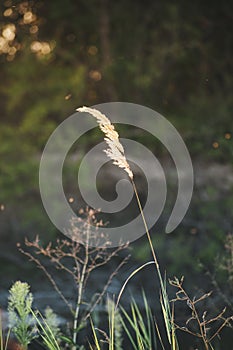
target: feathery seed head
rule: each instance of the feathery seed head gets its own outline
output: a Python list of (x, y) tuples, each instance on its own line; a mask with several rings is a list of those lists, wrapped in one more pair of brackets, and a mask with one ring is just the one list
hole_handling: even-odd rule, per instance
[(95, 109), (83, 106), (76, 110), (80, 112), (85, 112), (90, 114), (95, 117), (98, 123), (101, 130), (105, 135), (104, 139), (109, 147), (104, 151), (108, 157), (112, 160), (114, 164), (126, 171), (131, 180), (133, 179), (133, 174), (127, 161), (125, 156), (124, 149), (122, 145), (119, 140), (119, 133), (115, 130), (114, 126), (108, 118), (104, 114), (99, 111)]

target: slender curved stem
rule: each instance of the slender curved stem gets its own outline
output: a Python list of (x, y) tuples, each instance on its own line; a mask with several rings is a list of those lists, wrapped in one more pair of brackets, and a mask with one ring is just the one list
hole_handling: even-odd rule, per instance
[(147, 224), (143, 211), (143, 210), (139, 196), (137, 190), (136, 186), (133, 180), (131, 180), (133, 188), (137, 201), (140, 212), (143, 222), (146, 232), (152, 255), (154, 260), (157, 271), (159, 278), (161, 286), (162, 287), (164, 287), (164, 285), (160, 270), (160, 267), (158, 261), (152, 241)]

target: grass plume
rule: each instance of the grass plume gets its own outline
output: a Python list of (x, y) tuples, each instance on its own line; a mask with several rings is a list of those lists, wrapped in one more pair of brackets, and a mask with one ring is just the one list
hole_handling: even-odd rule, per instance
[(90, 108), (84, 106), (77, 109), (78, 112), (85, 112), (90, 114), (95, 117), (98, 123), (101, 130), (105, 135), (104, 139), (109, 147), (104, 151), (108, 157), (112, 160), (115, 165), (121, 168), (126, 171), (130, 179), (133, 180), (133, 173), (126, 159), (124, 149), (122, 145), (119, 140), (119, 135), (114, 126), (106, 116), (102, 113), (96, 109)]
[[(175, 334), (172, 318), (172, 314), (166, 289), (166, 285), (162, 277), (159, 264), (152, 241), (144, 214), (143, 210), (137, 189), (136, 185), (135, 185), (133, 173), (125, 156), (125, 152), (123, 147), (119, 140), (119, 135), (111, 122), (104, 114), (99, 111), (95, 109), (83, 106), (77, 109), (78, 112), (85, 112), (91, 114), (97, 121), (101, 130), (102, 130), (105, 136), (105, 140), (109, 148), (104, 151), (109, 158), (114, 162), (112, 163), (116, 165), (120, 168), (123, 168), (127, 173), (131, 181), (138, 205), (145, 229), (153, 258), (156, 268), (160, 284), (161, 290), (161, 298), (160, 300), (163, 313), (164, 320), (166, 327), (168, 341), (174, 350), (178, 349), (178, 345)], [(128, 281), (134, 274), (138, 272), (140, 268), (131, 274), (129, 278), (126, 282), (123, 287), (124, 288)], [(120, 298), (118, 297), (118, 303)], [(148, 264), (144, 264), (143, 267), (146, 265)], [(122, 291), (119, 293), (122, 294)]]

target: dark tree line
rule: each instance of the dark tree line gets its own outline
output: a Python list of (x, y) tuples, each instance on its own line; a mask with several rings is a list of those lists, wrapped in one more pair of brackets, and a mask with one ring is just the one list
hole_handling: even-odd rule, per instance
[[(39, 156), (48, 137), (55, 127), (80, 105), (89, 105), (112, 101), (122, 101), (138, 103), (151, 107), (164, 114), (179, 130), (186, 141), (192, 154), (196, 156), (205, 157), (213, 156), (225, 161), (232, 155), (232, 144), (224, 139), (225, 132), (231, 132), (232, 124), (232, 99), (231, 95), (232, 71), (232, 25), (233, 1), (198, 1), (143, 1), (77, 0), (27, 1), (5, 0), (0, 4), (0, 78), (1, 82), (0, 93), (1, 114), (0, 145), (1, 171), (0, 176), (1, 202), (34, 197), (38, 195), (38, 181), (37, 176)], [(220, 138), (222, 143), (222, 148), (213, 153), (212, 143)]]

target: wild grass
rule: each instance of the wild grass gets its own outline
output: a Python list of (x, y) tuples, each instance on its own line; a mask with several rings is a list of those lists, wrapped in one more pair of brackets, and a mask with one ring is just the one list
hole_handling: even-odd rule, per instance
[[(44, 317), (43, 316), (39, 311), (35, 312), (31, 309), (31, 313), (36, 322), (38, 328), (38, 332), (42, 340), (43, 344), (46, 348), (48, 350), (61, 350), (61, 348), (57, 339), (59, 339), (58, 334), (59, 331), (58, 328), (53, 326), (54, 325), (49, 324), (49, 319)], [(49, 318), (51, 319), (51, 314)]]
[[(184, 278), (180, 280), (176, 278), (169, 280), (170, 285), (174, 288), (176, 297), (171, 300), (168, 299), (168, 292), (164, 298), (161, 291), (160, 303), (163, 316), (164, 328), (161, 328), (161, 322), (157, 322), (157, 318), (152, 310), (144, 293), (143, 294), (143, 307), (139, 307), (136, 301), (132, 298), (129, 303), (129, 307), (123, 308), (121, 305), (121, 298), (125, 288), (132, 278), (144, 268), (148, 265), (154, 264), (154, 261), (150, 261), (138, 268), (131, 274), (123, 285), (119, 293), (116, 304), (113, 300), (108, 298), (107, 303), (108, 327), (107, 331), (100, 326), (95, 325), (92, 318), (92, 313), (88, 312), (88, 318), (87, 320), (91, 327), (93, 336), (89, 338), (89, 349), (112, 350), (124, 350), (127, 337), (130, 348), (142, 350), (173, 349), (179, 349), (179, 345), (176, 337), (173, 337), (173, 332), (185, 332), (191, 335), (202, 343), (205, 350), (215, 350), (214, 341), (225, 327), (232, 327), (233, 318), (225, 316), (226, 309), (225, 308), (214, 316), (203, 303), (211, 297), (211, 293), (190, 297), (184, 286)], [(76, 349), (88, 349), (80, 343), (73, 343), (72, 339), (66, 334), (59, 329), (58, 321), (50, 308), (46, 310), (44, 317), (40, 311), (31, 309), (33, 298), (29, 291), (29, 286), (25, 283), (18, 281), (15, 286), (28, 287), (22, 292), (13, 293), (14, 305), (21, 305), (30, 304), (22, 323), (24, 328), (31, 333), (33, 325), (33, 336), (37, 343), (42, 343), (44, 349), (53, 350)], [(182, 303), (189, 313), (186, 320), (182, 323), (176, 320), (176, 305)], [(8, 330), (5, 341), (3, 341), (3, 331), (0, 332), (1, 347), (0, 350), (7, 350), (7, 344), (10, 334), (10, 330)], [(170, 311), (165, 310), (165, 306), (163, 301), (166, 297), (169, 304), (169, 310), (171, 310), (171, 317), (167, 321), (166, 316)], [(17, 322), (17, 327), (12, 327), (11, 334), (17, 336), (18, 329), (23, 328), (20, 326), (21, 318)], [(10, 296), (9, 300), (12, 305), (12, 291), (18, 289), (13, 285), (10, 291)], [(22, 337), (18, 337), (19, 344), (25, 347), (25, 342)], [(32, 339), (27, 339), (27, 347)], [(30, 302), (27, 301), (30, 294)], [(168, 335), (164, 339), (164, 333)], [(166, 289), (166, 283), (164, 280), (164, 285)], [(170, 334), (170, 341), (168, 338)]]
[[(156, 252), (155, 251), (147, 224), (137, 189), (134, 180), (134, 175), (126, 159), (124, 149), (122, 145), (119, 141), (119, 136), (114, 127), (106, 116), (97, 110), (91, 108), (84, 107), (77, 109), (80, 112), (86, 112), (95, 117), (101, 130), (103, 131), (108, 148), (104, 151), (114, 164), (125, 170), (128, 175), (132, 185), (144, 226), (150, 248), (153, 258), (153, 262), (156, 268), (161, 290), (160, 293), (160, 303), (167, 337), (171, 350), (178, 350), (179, 346), (176, 334), (177, 326), (174, 320), (174, 309), (171, 310), (171, 304), (167, 292), (165, 279), (163, 280)], [(192, 317), (196, 320), (199, 327), (199, 333), (189, 332), (193, 335), (202, 339), (204, 345), (206, 350), (213, 349), (211, 342), (219, 333), (224, 326), (227, 325), (232, 318), (223, 319), (224, 310), (214, 318), (214, 321), (224, 320), (221, 326), (216, 331), (212, 337), (208, 338), (207, 333), (207, 325), (211, 324), (212, 320), (206, 320), (205, 318), (206, 312), (203, 313), (201, 321), (195, 307), (197, 301), (192, 301), (189, 299), (187, 293), (185, 297), (191, 306), (192, 310)], [(133, 321), (125, 314), (130, 321), (131, 327), (135, 330), (138, 349), (144, 349), (145, 345), (143, 339), (147, 339), (144, 322), (140, 316), (140, 313), (134, 301), (131, 304), (131, 308), (133, 319)], [(124, 284), (119, 294), (117, 301), (118, 306), (119, 301), (125, 287), (132, 277), (151, 262), (148, 262), (133, 271)], [(177, 293), (177, 299), (179, 293), (186, 293), (185, 291), (182, 286), (182, 280), (179, 284), (177, 277), (173, 281), (169, 281), (172, 285), (181, 289)], [(162, 346), (164, 347), (158, 327), (158, 325), (156, 325), (157, 332)], [(210, 294), (206, 294), (202, 297), (205, 298)], [(187, 327), (184, 330), (188, 332), (190, 331)], [(132, 344), (134, 344), (132, 338), (130, 338)], [(203, 299), (199, 298), (198, 303)], [(137, 319), (141, 321), (139, 325)], [(127, 328), (124, 327), (128, 335)], [(153, 347), (149, 344), (149, 349)], [(229, 270), (229, 262), (228, 264), (228, 272)]]
[[(102, 330), (94, 326), (94, 325), (91, 318), (90, 322), (91, 320), (91, 326), (93, 335), (94, 343), (96, 349), (102, 349), (105, 344), (107, 344), (107, 346), (108, 350), (122, 350), (122, 344), (123, 338), (122, 329), (123, 331), (122, 322), (122, 318), (120, 313), (119, 310), (116, 310), (114, 301), (109, 298), (107, 300), (108, 325), (108, 334)], [(102, 335), (104, 339), (99, 339), (98, 334), (98, 333)], [(92, 346), (90, 342), (89, 345), (90, 349), (93, 349), (93, 344)]]
[[(119, 141), (119, 136), (114, 127), (106, 116), (100, 112), (98, 110), (86, 107), (81, 107), (83, 108), (76, 109), (80, 112), (86, 112), (90, 114), (95, 117), (98, 123), (100, 128), (103, 132), (105, 136), (105, 140), (108, 146), (108, 148), (104, 151), (107, 155), (113, 162), (117, 166), (125, 170), (128, 175), (132, 185), (142, 219), (149, 244), (158, 276), (161, 290), (160, 299), (166, 330), (168, 340), (172, 350), (178, 350), (178, 344), (172, 320), (172, 313), (171, 313), (169, 301), (166, 290), (166, 285), (162, 277), (159, 264), (155, 250), (152, 241), (151, 237), (144, 214), (142, 206), (136, 186), (134, 180), (134, 175), (131, 169), (129, 164), (126, 159), (124, 149), (122, 145)], [(137, 273), (139, 270), (138, 268), (133, 274)]]
[[(141, 312), (134, 298), (131, 303), (130, 311), (132, 312), (128, 312), (123, 308), (121, 308), (122, 313), (123, 317), (121, 319), (125, 332), (128, 337), (133, 349), (136, 350), (157, 349), (157, 333), (155, 325), (155, 321), (151, 310), (148, 304), (147, 297), (143, 294), (144, 307), (145, 313), (145, 317)], [(133, 331), (134, 337), (132, 334)]]
[[(153, 260), (145, 262), (131, 273), (123, 284), (115, 301), (107, 298), (107, 309), (108, 325), (107, 330), (94, 323), (93, 313), (97, 305), (103, 300), (109, 285), (114, 277), (128, 260), (127, 255), (109, 277), (101, 292), (87, 303), (85, 297), (85, 292), (90, 276), (94, 270), (107, 264), (123, 250), (128, 249), (128, 244), (109, 250), (109, 242), (106, 236), (106, 245), (100, 247), (97, 243), (94, 248), (90, 243), (91, 236), (90, 225), (100, 229), (104, 224), (96, 219), (97, 211), (88, 208), (84, 211), (79, 212), (79, 216), (72, 221), (72, 228), (71, 237), (76, 238), (70, 241), (66, 239), (57, 241), (55, 246), (50, 243), (43, 247), (38, 236), (35, 241), (25, 241), (27, 251), (20, 246), (19, 250), (38, 266), (45, 274), (58, 294), (70, 311), (72, 319), (71, 336), (61, 332), (57, 325), (39, 311), (32, 309), (32, 296), (26, 283), (18, 282), (10, 288), (9, 307), (9, 313), (15, 322), (12, 326), (12, 330), (21, 345), (26, 349), (29, 343), (37, 337), (42, 341), (44, 348), (48, 350), (81, 349), (87, 348), (80, 343), (79, 333), (82, 328), (91, 328), (92, 336), (88, 338), (89, 350), (124, 350), (127, 337), (130, 348), (137, 350), (154, 350), (161, 349), (179, 350), (177, 332), (186, 332), (199, 340), (205, 350), (213, 350), (215, 339), (226, 326), (230, 326), (233, 320), (231, 316), (225, 316), (225, 309), (213, 316), (209, 316), (207, 311), (199, 306), (202, 302), (210, 297), (212, 293), (207, 293), (197, 297), (190, 297), (184, 286), (184, 280), (176, 278), (169, 280), (170, 285), (174, 288), (176, 297), (170, 300), (167, 288), (167, 278), (163, 278), (157, 256), (146, 221), (137, 189), (134, 180), (134, 175), (125, 156), (124, 148), (119, 141), (119, 135), (107, 117), (98, 111), (84, 106), (78, 110), (89, 113), (95, 117), (105, 136), (105, 140), (108, 146), (105, 152), (115, 165), (123, 169), (128, 175), (132, 185), (146, 233)], [(153, 312), (144, 293), (143, 294), (143, 312), (135, 299), (131, 299), (127, 308), (121, 306), (121, 298), (131, 279), (148, 265), (153, 265), (158, 276), (159, 286), (158, 296), (163, 323), (157, 321), (158, 317)], [(48, 268), (43, 259), (47, 259), (56, 269), (64, 272), (70, 276), (74, 283), (76, 300), (74, 305), (69, 301), (60, 288), (52, 272)], [(180, 302), (184, 303), (190, 313), (184, 325), (178, 322), (176, 316), (176, 305)], [(2, 330), (0, 336), (0, 350), (5, 350), (9, 337), (9, 330), (4, 345)], [(227, 261), (227, 271), (232, 273), (232, 254)], [(24, 286), (24, 290), (16, 293), (15, 286)], [(36, 327), (32, 329), (32, 318)]]
[(0, 309), (0, 350), (7, 350), (9, 338), (10, 338), (11, 329), (9, 328), (7, 332), (6, 336), (4, 336), (3, 326), (2, 319), (2, 312)]

